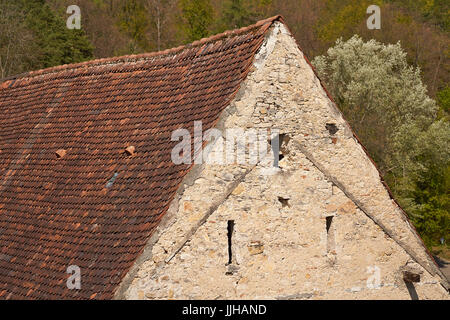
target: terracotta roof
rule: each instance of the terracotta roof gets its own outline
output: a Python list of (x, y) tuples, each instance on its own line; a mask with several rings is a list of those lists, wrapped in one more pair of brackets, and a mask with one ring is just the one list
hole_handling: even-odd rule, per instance
[[(181, 127), (193, 130), (193, 120), (203, 120), (203, 131), (213, 127), (220, 113), (234, 96), (251, 67), (254, 56), (261, 45), (270, 25), (281, 17), (277, 16), (260, 22), (250, 27), (228, 32), (181, 47), (161, 52), (97, 60), (71, 65), (66, 65), (28, 73), (0, 81), (0, 299), (112, 298), (119, 283), (142, 251), (147, 241), (167, 209), (190, 166), (173, 165), (169, 152), (177, 142), (171, 142), (171, 131)], [(75, 264), (81, 268), (81, 290), (69, 290), (66, 285), (67, 267)], [(133, 153), (124, 150), (132, 146)]]

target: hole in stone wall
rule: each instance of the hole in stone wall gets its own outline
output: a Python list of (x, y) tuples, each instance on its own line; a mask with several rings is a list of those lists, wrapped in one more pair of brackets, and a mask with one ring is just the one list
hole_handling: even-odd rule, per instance
[(273, 167), (279, 168), (280, 148), (280, 141), (279, 136), (281, 135), (277, 135), (269, 141), (274, 156)]
[(326, 218), (326, 222), (327, 242), (327, 253), (336, 253), (334, 252), (335, 248), (335, 239), (333, 221), (333, 216), (327, 216)]
[(279, 135), (280, 145), (280, 151), (285, 155), (289, 154), (289, 152), (287, 148), (287, 145), (290, 140), (290, 137), (286, 134), (281, 134)]
[(279, 161), (281, 161), (289, 152), (287, 148), (287, 145), (290, 139), (290, 137), (286, 134), (279, 134), (269, 141), (269, 142), (273, 151), (275, 159), (274, 160), (274, 167), (279, 167)]
[(232, 237), (234, 229), (234, 220), (228, 220), (227, 227), (228, 245), (228, 261), (227, 265), (232, 264), (233, 260), (232, 247)]
[(328, 235), (331, 227), (331, 226), (333, 218), (333, 216), (329, 216), (327, 217), (326, 218), (326, 227), (327, 233)]
[(289, 154), (289, 150), (287, 149), (287, 145), (290, 139), (290, 137), (286, 134), (280, 134), (279, 137), (280, 150), (279, 157), (279, 161), (281, 161), (285, 156)]
[(286, 207), (286, 206), (290, 207), (289, 200), (290, 199), (284, 198), (279, 196), (278, 199), (278, 200), (282, 205), (282, 207)]
[(333, 135), (339, 130), (336, 125), (335, 123), (327, 123), (326, 125), (326, 129), (328, 130), (331, 135)]

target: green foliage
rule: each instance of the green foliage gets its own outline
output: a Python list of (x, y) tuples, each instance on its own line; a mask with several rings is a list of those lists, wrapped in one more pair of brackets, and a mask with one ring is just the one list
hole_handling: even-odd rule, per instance
[(437, 100), (439, 105), (445, 112), (449, 112), (450, 110), (450, 88), (448, 85), (447, 87), (437, 93)]
[(386, 2), (392, 2), (403, 7), (405, 7), (421, 14), (424, 19), (435, 23), (444, 30), (448, 32), (450, 29), (450, 2), (447, 0), (389, 0)]
[(136, 53), (140, 51), (144, 51), (148, 45), (148, 41), (146, 37), (146, 30), (148, 26), (149, 22), (144, 4), (142, 0), (126, 0), (122, 5), (121, 9), (119, 12), (119, 19), (118, 24), (121, 31), (128, 35), (130, 39), (129, 48), (131, 53)]
[(407, 65), (406, 54), (398, 43), (394, 45), (384, 45), (374, 40), (365, 42), (357, 35), (346, 41), (338, 40), (335, 46), (328, 50), (327, 55), (316, 57), (313, 62), (320, 76), (325, 82), (348, 120), (384, 174), (387, 181), (402, 206), (409, 214), (429, 245), (434, 244), (442, 236), (448, 234), (449, 222), (449, 181), (450, 150), (450, 125), (445, 119), (437, 120), (437, 107), (435, 102), (427, 96), (426, 89), (421, 80), (419, 69)]
[(371, 5), (377, 5), (381, 6), (383, 0), (325, 0), (326, 8), (318, 25), (318, 35), (322, 40), (327, 42), (336, 40), (337, 38), (345, 36), (351, 33), (354, 28), (361, 23), (365, 23), (368, 16), (366, 13), (367, 8)]
[(43, 0), (22, 0), (17, 3), (28, 12), (25, 23), (33, 33), (35, 37), (35, 42), (38, 48), (39, 63), (39, 67), (47, 67), (64, 64), (84, 61), (92, 58), (92, 46), (81, 30), (71, 30), (67, 29), (65, 20), (55, 14)]
[(414, 123), (420, 128), (425, 128), (429, 126), (435, 117), (437, 109), (434, 101), (427, 96), (426, 89), (420, 78), (420, 70), (408, 66), (406, 59), (406, 54), (401, 48), (400, 44), (386, 46), (374, 40), (365, 42), (357, 35), (345, 42), (339, 39), (334, 47), (329, 49), (326, 56), (320, 56), (313, 60), (319, 73), (328, 86), (344, 113), (380, 165), (382, 169), (386, 169), (390, 166), (388, 154), (392, 152), (389, 143), (402, 126), (410, 126)]
[(182, 13), (183, 22), (182, 27), (187, 37), (188, 41), (192, 42), (201, 38), (209, 36), (211, 32), (211, 27), (213, 20), (213, 9), (209, 0), (181, 0), (179, 2)]
[(225, 3), (223, 11), (223, 19), (226, 24), (234, 29), (249, 25), (253, 22), (252, 15), (245, 4), (246, 2), (242, 0), (230, 0), (223, 2)]
[[(66, 26), (66, 21), (59, 16), (46, 4), (44, 0), (16, 0), (18, 1), (5, 3), (5, 1), (1, 2), (2, 23), (16, 28), (15, 32), (10, 31), (2, 33), (1, 40), (2, 44), (9, 43), (13, 51), (9, 53), (9, 57), (26, 56), (5, 72), (8, 75), (27, 70), (38, 69), (64, 64), (78, 62), (93, 58), (92, 52), (93, 48), (89, 41), (81, 30), (69, 30)], [(6, 25), (2, 30), (7, 30)], [(13, 13), (13, 15), (8, 14), (8, 12)]]
[(35, 65), (37, 65), (36, 58), (33, 54), (38, 48), (34, 42), (33, 35), (24, 23), (26, 13), (22, 10), (14, 3), (7, 0), (0, 0), (0, 78), (3, 78), (9, 75), (18, 74), (31, 69)]
[(426, 244), (430, 247), (439, 243), (441, 238), (444, 238), (446, 243), (450, 243), (450, 196), (449, 192), (450, 188), (450, 166), (440, 168), (436, 168), (437, 170), (430, 173), (427, 181), (423, 181), (418, 184), (414, 194), (416, 202), (421, 203), (416, 212), (415, 224), (418, 231), (422, 236)]
[(264, 13), (267, 9), (273, 2), (270, 0), (227, 0), (223, 2), (221, 20), (221, 25), (219, 31), (235, 29), (247, 26), (252, 24), (264, 17)]

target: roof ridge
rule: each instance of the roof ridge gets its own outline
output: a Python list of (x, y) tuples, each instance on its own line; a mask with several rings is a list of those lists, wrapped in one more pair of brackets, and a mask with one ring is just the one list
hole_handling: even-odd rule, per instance
[(159, 51), (137, 54), (95, 59), (76, 63), (60, 65), (27, 72), (2, 78), (0, 78), (0, 84), (1, 84), (7, 81), (39, 76), (55, 73), (62, 71), (73, 70), (85, 67), (92, 67), (110, 64), (128, 62), (135, 62), (147, 59), (167, 56), (181, 52), (186, 49), (198, 47), (207, 43), (215, 42), (231, 36), (237, 36), (243, 34), (260, 27), (268, 23), (272, 24), (276, 21), (282, 21), (284, 24), (284, 18), (280, 15), (277, 15), (261, 20), (252, 25), (232, 30), (227, 30), (221, 33), (197, 40), (191, 43)]

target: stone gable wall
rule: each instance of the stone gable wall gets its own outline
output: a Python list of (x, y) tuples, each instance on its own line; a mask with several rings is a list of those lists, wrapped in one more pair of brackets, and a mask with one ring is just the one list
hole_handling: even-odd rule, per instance
[[(448, 294), (441, 284), (443, 280), (408, 223), (381, 183), (379, 174), (358, 143), (340, 113), (327, 97), (319, 82), (291, 36), (282, 24), (276, 23), (255, 61), (255, 65), (232, 104), (224, 111), (217, 129), (236, 128), (278, 128), (287, 138), (280, 148), (284, 157), (279, 163), (280, 169), (271, 168), (271, 164), (243, 165), (196, 165), (185, 181), (163, 222), (150, 241), (144, 253), (117, 292), (117, 298), (138, 299), (409, 299), (417, 293), (418, 299), (448, 299)], [(421, 274), (421, 281), (408, 289), (401, 277), (404, 267), (412, 268)], [(228, 221), (235, 222), (231, 239), (232, 263), (228, 265), (229, 253)], [(220, 140), (214, 146), (209, 156), (213, 157), (218, 153)], [(330, 134), (330, 127), (339, 129), (335, 134)], [(378, 269), (380, 283), (375, 282)]]

